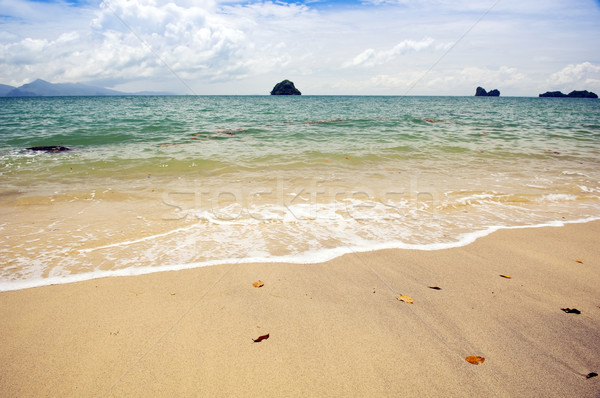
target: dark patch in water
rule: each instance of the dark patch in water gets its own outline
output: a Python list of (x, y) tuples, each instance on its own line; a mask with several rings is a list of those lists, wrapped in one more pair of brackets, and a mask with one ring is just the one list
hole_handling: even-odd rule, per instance
[(35, 151), (51, 152), (55, 152), (70, 151), (71, 149), (67, 147), (61, 146), (36, 146), (27, 148), (25, 149)]

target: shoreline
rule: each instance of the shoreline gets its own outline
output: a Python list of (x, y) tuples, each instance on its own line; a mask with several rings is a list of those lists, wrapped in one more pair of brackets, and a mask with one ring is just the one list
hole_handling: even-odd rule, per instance
[[(13, 282), (0, 281), (0, 293), (41, 287), (84, 282), (104, 278), (141, 276), (155, 273), (172, 272), (233, 264), (271, 263), (285, 265), (299, 265), (322, 264), (348, 254), (367, 253), (385, 250), (397, 250), (430, 251), (447, 250), (467, 246), (498, 231), (545, 228), (558, 228), (573, 224), (582, 224), (600, 221), (600, 217), (591, 217), (583, 219), (568, 221), (554, 221), (536, 225), (514, 226), (492, 226), (482, 230), (461, 235), (460, 239), (455, 242), (426, 244), (422, 245), (412, 244), (376, 244), (371, 248), (349, 247), (341, 247), (330, 249), (325, 249), (312, 255), (320, 255), (315, 261), (307, 260), (306, 254), (298, 255), (288, 255), (265, 258), (234, 258), (179, 265), (148, 266), (144, 267), (78, 273), (65, 276), (51, 277)], [(88, 249), (80, 249), (79, 252), (85, 253), (108, 247), (126, 245), (131, 243), (131, 241)], [(153, 240), (155, 236), (150, 236), (135, 240), (140, 241)], [(167, 232), (156, 236), (161, 236), (173, 233)], [(189, 229), (184, 227), (179, 230)]]
[[(403, 396), (464, 396), (469, 394), (507, 396), (571, 396), (594, 397), (600, 389), (600, 377), (586, 379), (587, 373), (600, 372), (600, 220), (554, 227), (502, 229), (460, 247), (431, 251), (396, 249), (349, 253), (325, 262), (313, 264), (253, 263), (227, 264), (134, 276), (112, 277), (12, 291), (0, 292), (0, 354), (2, 358), (0, 396), (40, 395), (129, 396), (165, 395), (240, 396), (352, 395)], [(465, 356), (482, 355), (487, 361), (477, 366), (465, 362)], [(414, 297), (413, 305), (396, 300), (400, 294)], [(256, 344), (251, 340), (268, 333), (270, 338)], [(582, 314), (565, 313), (560, 308), (577, 308)], [(256, 289), (251, 283), (260, 280), (266, 285)]]

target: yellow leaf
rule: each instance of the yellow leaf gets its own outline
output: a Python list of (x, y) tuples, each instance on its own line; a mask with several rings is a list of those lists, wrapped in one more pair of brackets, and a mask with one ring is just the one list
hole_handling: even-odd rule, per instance
[(253, 283), (253, 286), (257, 288), (264, 286), (264, 283), (263, 282), (259, 280), (259, 281)]
[(499, 276), (504, 277), (502, 278), (512, 279), (512, 277), (507, 275), (500, 274)]
[(583, 264), (583, 261), (579, 260), (576, 260), (577, 263)]
[(404, 295), (400, 295), (402, 296), (397, 297), (397, 300), (412, 304), (414, 301), (412, 297)]
[(472, 364), (476, 365), (484, 363), (485, 359), (484, 357), (478, 356), (468, 356), (464, 359), (468, 362)]

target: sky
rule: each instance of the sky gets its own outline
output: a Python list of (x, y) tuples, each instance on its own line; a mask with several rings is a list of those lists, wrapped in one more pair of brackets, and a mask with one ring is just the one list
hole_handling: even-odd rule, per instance
[(0, 83), (19, 86), (39, 78), (55, 83), (76, 82), (91, 84), (128, 92), (153, 91), (201, 95), (226, 94), (241, 95), (268, 94), (277, 82), (289, 78), (304, 95), (474, 95), (477, 86), (500, 90), (502, 96), (535, 96), (546, 91), (590, 90), (600, 94), (600, 0), (304, 0), (300, 1), (216, 0), (180, 0), (176, 2), (157, 0), (0, 0)]

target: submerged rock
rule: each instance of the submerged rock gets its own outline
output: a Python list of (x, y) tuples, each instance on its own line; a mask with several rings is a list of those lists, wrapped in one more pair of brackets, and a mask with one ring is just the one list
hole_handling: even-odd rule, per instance
[(35, 146), (33, 147), (25, 148), (28, 150), (34, 151), (53, 152), (59, 152), (72, 150), (70, 148), (62, 146)]
[(294, 83), (286, 79), (286, 80), (283, 81), (275, 85), (274, 89), (269, 93), (272, 95), (301, 95), (301, 93), (296, 87), (295, 89)]

